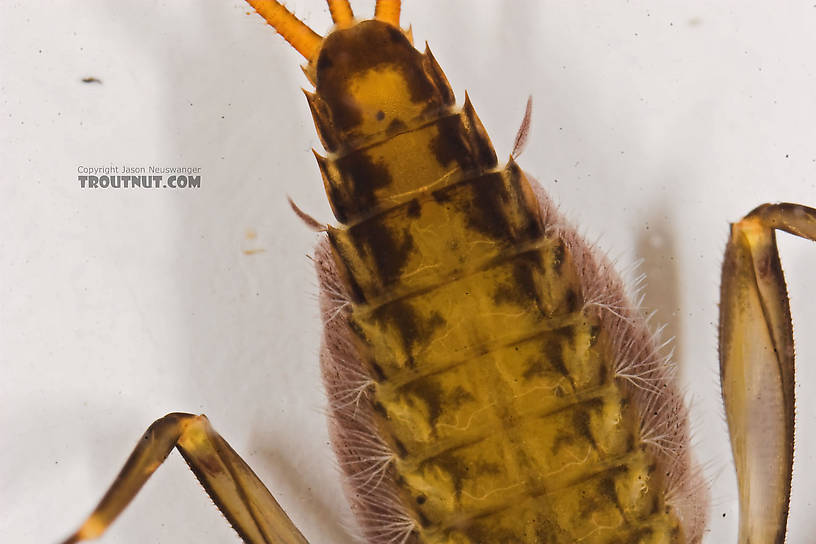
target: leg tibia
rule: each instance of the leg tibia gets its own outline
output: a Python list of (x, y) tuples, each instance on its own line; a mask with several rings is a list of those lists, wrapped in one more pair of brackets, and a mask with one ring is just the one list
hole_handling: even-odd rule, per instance
[(738, 479), (740, 506), (740, 542), (784, 543), (793, 460), (794, 414), (794, 354), (791, 319), (785, 282), (776, 246), (775, 229), (783, 230), (816, 241), (816, 210), (795, 204), (767, 204), (757, 208), (732, 227), (723, 266), (720, 311), (720, 367), (722, 388)]
[(70, 544), (99, 537), (130, 502), (153, 472), (158, 468), (174, 447), (178, 449), (209, 495), (244, 541), (251, 544), (308, 544), (305, 539), (251, 469), (210, 425), (206, 417), (174, 412), (154, 422), (142, 437), (117, 477), (94, 511), (76, 533), (66, 540), (64, 544)]

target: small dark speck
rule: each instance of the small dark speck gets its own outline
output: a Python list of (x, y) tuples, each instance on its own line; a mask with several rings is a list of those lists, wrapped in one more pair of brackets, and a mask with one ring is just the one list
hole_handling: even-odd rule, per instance
[(81, 79), (82, 82), (88, 84), (94, 83), (98, 84), (102, 84), (101, 80), (95, 77), (91, 76), (87, 77), (85, 77)]
[(786, 153), (785, 158), (789, 158), (789, 154), (787, 154)]
[(724, 512), (722, 515), (723, 519), (724, 518), (726, 517), (726, 513)]
[(385, 115), (383, 111), (382, 110), (378, 110), (380, 111), (377, 111), (376, 116), (377, 120), (381, 121), (382, 120), (385, 118)]

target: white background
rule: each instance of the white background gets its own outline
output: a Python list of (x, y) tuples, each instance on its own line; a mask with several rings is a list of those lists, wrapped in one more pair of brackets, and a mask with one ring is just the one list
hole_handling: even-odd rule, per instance
[[(146, 426), (169, 411), (203, 412), (255, 469), (312, 543), (349, 543), (347, 510), (327, 440), (323, 395), (317, 364), (320, 331), (314, 274), (307, 256), (317, 238), (288, 210), (286, 194), (321, 221), (332, 220), (310, 148), (320, 146), (299, 87), (308, 85), (299, 68), (302, 59), (240, 1), (98, 1), (41, 3), (3, 1), (0, 27), (0, 438), (0, 540), (51, 544), (72, 531), (99, 499)], [(736, 542), (736, 492), (717, 382), (716, 328), (719, 270), (728, 224), (765, 200), (816, 204), (816, 9), (813, 2), (473, 1), (416, 2), (406, 4), (402, 23), (412, 23), (418, 45), (428, 40), (461, 101), (466, 88), (501, 157), (508, 155), (529, 94), (535, 101), (531, 137), (520, 164), (543, 183), (582, 230), (626, 265), (642, 257), (649, 277), (647, 305), (658, 308), (657, 321), (669, 322), (692, 407), (698, 458), (706, 465), (713, 496), (708, 543)], [(799, 352), (797, 454), (789, 543), (809, 542), (815, 529), (816, 375), (815, 245), (781, 234), (782, 261), (788, 276)], [(175, 452), (102, 542), (238, 542)], [(202, 184), (199, 190), (80, 190), (77, 166), (201, 166)], [(322, 34), (329, 28), (328, 11), (320, 0), (289, 1), (289, 6)], [(374, 13), (371, 0), (354, 4), (362, 18)], [(81, 83), (93, 75), (103, 84)]]

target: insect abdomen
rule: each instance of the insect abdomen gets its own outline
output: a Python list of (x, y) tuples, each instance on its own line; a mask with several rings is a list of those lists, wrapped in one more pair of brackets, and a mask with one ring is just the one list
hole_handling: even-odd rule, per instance
[[(321, 56), (318, 62), (317, 95), (310, 100), (322, 139), (333, 155), (320, 161), (332, 207), (345, 228), (330, 229), (330, 250), (318, 255), (323, 292), (339, 291), (351, 301), (351, 310), (324, 300), (326, 331), (324, 370), (335, 417), (335, 447), (351, 482), (351, 498), (371, 542), (408, 541), (427, 543), (544, 542), (683, 542), (678, 518), (665, 501), (666, 484), (653, 454), (641, 438), (641, 420), (630, 390), (615, 376), (611, 333), (586, 299), (585, 260), (579, 262), (561, 227), (513, 161), (498, 170), (494, 151), (469, 102), (457, 112), (446, 83), (429, 55), (408, 54), (343, 70), (345, 82), (326, 96), (321, 95)], [(370, 26), (380, 46), (402, 50), (399, 37), (391, 30)], [(378, 81), (396, 96), (394, 103), (377, 101)], [(338, 57), (330, 46), (324, 66), (329, 71)], [(365, 389), (371, 395), (363, 401), (344, 402)], [(346, 100), (337, 97), (338, 88), (350, 94)]]

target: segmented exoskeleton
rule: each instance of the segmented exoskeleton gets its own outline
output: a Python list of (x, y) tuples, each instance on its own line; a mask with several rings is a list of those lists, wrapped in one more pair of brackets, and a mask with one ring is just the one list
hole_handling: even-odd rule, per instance
[(326, 328), (322, 364), (333, 412), (334, 445), (351, 484), (349, 494), (370, 542), (678, 542), (699, 540), (707, 501), (688, 458), (686, 413), (666, 365), (642, 319), (625, 300), (620, 282), (605, 259), (596, 256), (554, 209), (546, 195), (535, 189), (513, 160), (501, 167), (469, 100), (456, 108), (452, 92), (430, 51), (420, 54), (401, 30), (387, 22), (372, 19), (327, 35), (311, 67), (316, 93), (307, 95), (328, 159), (317, 156), (330, 202), (342, 228), (332, 228), (316, 253)]
[[(348, 482), (348, 495), (367, 543), (468, 544), (502, 542), (673, 543), (701, 541), (708, 504), (706, 486), (690, 455), (687, 416), (670, 364), (609, 262), (579, 237), (540, 188), (511, 159), (502, 166), (469, 100), (456, 107), (453, 91), (429, 49), (420, 54), (399, 24), (399, 1), (378, 0), (374, 20), (355, 21), (347, 0), (328, 0), (336, 26), (324, 39), (315, 34), (275, 1), (249, 1), (309, 62), (304, 71), (316, 90), (306, 94), (326, 156), (316, 155), (331, 207), (341, 226), (324, 228), (300, 212), (308, 223), (327, 233), (315, 252), (325, 333), (320, 363), (330, 402), (333, 445)], [(758, 458), (742, 449), (745, 435), (755, 443), (759, 426), (739, 419), (762, 406), (724, 386), (729, 417), (739, 421), (733, 440), (741, 480), (782, 482), (767, 502), (769, 520), (741, 530), (744, 540), (773, 528), (784, 537), (785, 503), (778, 498), (789, 490), (790, 461), (782, 469), (756, 470), (764, 457), (776, 455), (792, 432), (792, 342), (785, 324), (786, 298), (772, 240), (774, 227), (814, 238), (816, 211), (798, 205), (761, 207), (735, 226), (724, 269), (732, 274), (724, 284), (723, 373), (750, 370), (755, 359), (742, 346), (747, 337), (734, 327), (761, 322), (770, 333), (773, 350), (759, 343), (759, 352), (778, 354), (780, 410), (769, 418), (784, 431)], [(171, 448), (177, 447), (236, 530), (248, 542), (306, 542), (261, 483), (201, 415), (172, 414), (155, 423), (139, 446), (95, 513), (69, 542), (97, 536), (117, 515)], [(759, 511), (766, 505), (759, 498), (742, 513)], [(743, 301), (757, 296), (761, 312)]]

